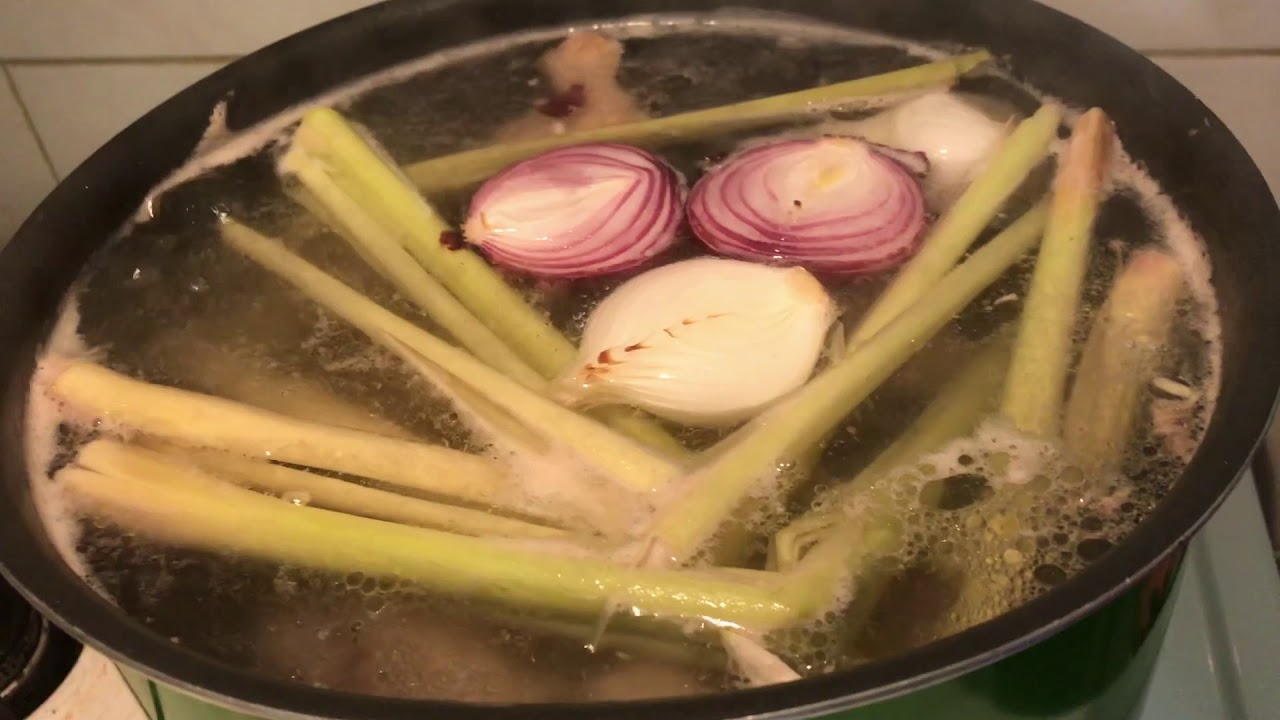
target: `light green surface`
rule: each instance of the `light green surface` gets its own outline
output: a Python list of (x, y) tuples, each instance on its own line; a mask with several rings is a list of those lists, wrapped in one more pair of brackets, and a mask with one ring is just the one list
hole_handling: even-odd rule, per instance
[(208, 703), (154, 682), (132, 669), (121, 667), (121, 673), (150, 720), (263, 720)]

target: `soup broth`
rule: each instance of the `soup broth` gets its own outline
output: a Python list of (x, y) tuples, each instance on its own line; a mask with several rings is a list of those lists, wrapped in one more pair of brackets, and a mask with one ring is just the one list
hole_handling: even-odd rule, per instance
[[(46, 527), (87, 582), (149, 629), (199, 653), (276, 678), (371, 695), (506, 703), (629, 699), (725, 691), (751, 678), (727, 657), (714, 622), (650, 625), (628, 613), (625, 601), (584, 621), (427, 589), (405, 579), (352, 569), (340, 573), (150, 539), (147, 532), (84, 512), (53, 477), (90, 438), (134, 433), (62, 406), (42, 391), (37, 377), (29, 419), (32, 484)], [(1065, 581), (1127, 536), (1175, 481), (1198, 441), (1215, 396), (1218, 350), (1206, 261), (1197, 240), (1152, 182), (1119, 151), (1097, 221), (1075, 339), (1078, 351), (1121, 265), (1141, 247), (1159, 248), (1178, 259), (1188, 280), (1157, 382), (1144, 390), (1144, 410), (1120, 471), (1095, 478), (1066, 466), (1046, 442), (1018, 433), (994, 415), (971, 434), (904, 463), (874, 482), (890, 496), (903, 542), (830, 599), (828, 610), (795, 626), (763, 635), (761, 642), (801, 676), (836, 671), (903, 652), (996, 616)], [(227, 163), (209, 166), (151, 200), (149, 216), (124, 228), (93, 257), (66, 302), (61, 334), (49, 342), (50, 356), (83, 355), (128, 376), (312, 420), (493, 456), (494, 449), (450, 398), (393, 353), (219, 240), (219, 217), (228, 216), (284, 240), (288, 248), (395, 313), (439, 335), (448, 335), (328, 227), (295, 202), (275, 171), (281, 148), (269, 143)], [(621, 24), (605, 30), (624, 43), (618, 82), (640, 113), (659, 117), (913, 66), (942, 53), (869, 35), (722, 18)], [(912, 425), (960, 366), (1020, 317), (1036, 253), (1028, 253), (842, 421), (810, 471), (783, 498), (765, 492), (753, 507), (731, 566), (763, 572), (771, 565), (770, 536), (811, 510), (839, 506), (834, 489), (868, 465)], [(354, 90), (339, 106), (403, 164), (489, 143), (548, 96), (538, 60), (561, 40), (560, 33), (520, 37), (402, 71)], [(503, 275), (575, 344), (597, 303), (643, 269), (709, 253), (683, 226), (676, 246), (643, 268), (599, 278), (564, 280)], [(901, 100), (876, 98), (766, 126), (662, 145), (653, 150), (691, 182), (745, 142), (786, 133), (836, 132)], [(1044, 98), (996, 73), (963, 78), (953, 87), (1000, 121), (1029, 116)], [(850, 329), (895, 276), (890, 270), (855, 277), (818, 276)], [(1007, 202), (979, 245), (1029, 207), (1050, 183), (1051, 160)], [(549, 494), (570, 492), (571, 461), (521, 465)], [(733, 429), (663, 424), (690, 452), (706, 451)], [(471, 189), (430, 198), (450, 223), (463, 222)], [(359, 485), (429, 498), (376, 480), (317, 471)], [(303, 492), (282, 494), (281, 502), (307, 506), (314, 499)], [(1001, 480), (1020, 462), (1030, 469), (1021, 482)], [(708, 550), (694, 564), (720, 563)]]

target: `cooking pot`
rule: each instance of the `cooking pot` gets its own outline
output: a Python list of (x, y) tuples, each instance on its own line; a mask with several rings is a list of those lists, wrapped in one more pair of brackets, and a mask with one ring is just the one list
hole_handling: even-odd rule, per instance
[[(398, 0), (356, 12), (295, 35), (227, 66), (174, 97), (127, 128), (66, 178), (35, 211), (0, 256), (0, 376), (4, 381), (0, 435), (0, 564), (5, 575), (35, 606), (76, 637), (118, 661), (148, 703), (168, 703), (166, 716), (218, 717), (213, 704), (254, 716), (401, 720), (445, 716), (459, 720), (503, 720), (523, 717), (710, 720), (724, 718), (961, 718), (1125, 717), (1138, 701), (1167, 620), (1167, 603), (1185, 545), (1237, 480), (1267, 425), (1280, 384), (1280, 215), (1266, 183), (1237, 140), (1193, 95), (1148, 60), (1097, 30), (1029, 0), (539, 0)], [(95, 593), (66, 566), (46, 537), (31, 501), (23, 451), (23, 413), (36, 347), (49, 330), (58, 303), (90, 254), (133, 214), (150, 189), (189, 156), (204, 132), (215, 103), (228, 98), (227, 121), (232, 130), (247, 126), (350, 80), (436, 50), (516, 31), (642, 14), (711, 11), (723, 7), (763, 10), (849, 27), (864, 28), (924, 43), (986, 47), (1002, 58), (1017, 77), (1076, 106), (1101, 106), (1112, 116), (1125, 147), (1159, 182), (1207, 245), (1223, 331), (1222, 391), (1203, 443), (1164, 501), (1130, 536), (1073, 578), (1007, 614), (958, 634), (857, 669), (776, 686), (712, 696), (624, 703), (541, 706), (489, 706), (379, 699), (274, 680), (191, 652), (150, 631)]]

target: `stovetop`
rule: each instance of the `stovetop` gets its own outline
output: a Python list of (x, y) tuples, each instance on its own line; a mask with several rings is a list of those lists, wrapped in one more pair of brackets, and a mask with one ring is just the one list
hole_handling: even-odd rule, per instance
[(1246, 477), (1190, 547), (1170, 626), (1140, 720), (1280, 720), (1280, 582), (1252, 477)]
[[(1136, 720), (1280, 720), (1280, 583), (1252, 477), (1244, 479), (1191, 547), (1173, 606), (1174, 615), (1143, 707)], [(66, 683), (27, 720), (148, 720), (115, 667), (98, 653), (85, 649)]]

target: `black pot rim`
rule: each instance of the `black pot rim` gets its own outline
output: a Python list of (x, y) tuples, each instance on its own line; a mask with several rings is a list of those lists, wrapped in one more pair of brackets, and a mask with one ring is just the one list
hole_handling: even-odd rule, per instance
[[(1216, 509), (1240, 475), (1268, 425), (1280, 384), (1280, 362), (1252, 380), (1255, 400), (1232, 407), (1231, 431), (1223, 432), (1217, 415), (1201, 448), (1167, 498), (1133, 534), (1084, 571), (1019, 608), (973, 628), (891, 659), (853, 670), (782, 685), (704, 697), (636, 702), (541, 705), (483, 705), (372, 698), (267, 679), (198, 655), (147, 630), (66, 573), (49, 572), (38, 555), (22, 549), (31, 540), (18, 522), (0, 523), (0, 571), (34, 606), (80, 641), (164, 684), (236, 709), (276, 717), (404, 719), (437, 713), (462, 720), (513, 720), (533, 715), (582, 720), (604, 716), (620, 720), (678, 717), (691, 719), (812, 717), (895, 696), (972, 671), (1046, 639), (1104, 605), (1185, 544)], [(175, 98), (198, 92), (213, 98), (251, 71), (255, 64), (277, 54), (305, 57), (327, 41), (358, 29), (395, 23), (428, 7), (444, 9), (467, 0), (397, 0), (361, 10), (300, 33), (225, 67)], [(113, 147), (135, 142), (168, 113), (169, 101), (135, 124), (90, 158), (46, 200), (0, 256), (0, 287), (16, 286), (12, 246), (37, 244), (43, 215), (69, 211), (85, 201), (74, 187), (81, 178), (114, 176), (129, 170), (119, 168)], [(1106, 36), (1046, 7), (1032, 10), (1044, 22), (1086, 34), (1112, 52), (1128, 54), (1134, 63), (1148, 62)], [(1252, 168), (1249, 193), (1270, 195), (1265, 182), (1237, 142), (1231, 159)], [(1280, 220), (1272, 199), (1257, 239), (1280, 237)], [(25, 397), (26, 376), (5, 379), (9, 398)], [(1206, 109), (1205, 117), (1221, 125)], [(999, 0), (1010, 6), (1021, 0)]]

